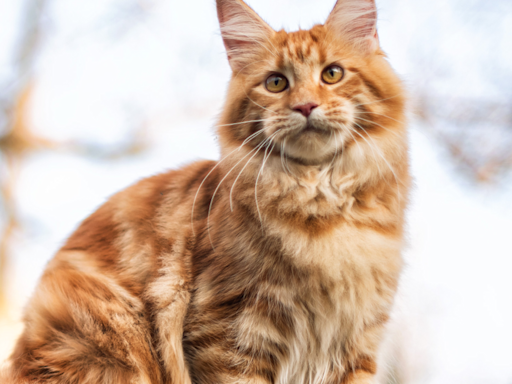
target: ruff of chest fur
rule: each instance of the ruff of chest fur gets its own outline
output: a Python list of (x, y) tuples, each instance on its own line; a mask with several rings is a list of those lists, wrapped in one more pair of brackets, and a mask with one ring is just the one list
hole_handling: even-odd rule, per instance
[[(360, 148), (354, 146), (346, 153), (347, 161), (340, 157), (333, 165), (315, 167), (291, 164), (286, 172), (279, 156), (269, 156), (263, 169), (264, 154), (257, 156), (248, 163), (235, 164), (240, 160), (225, 161), (224, 168), (228, 172), (234, 166), (233, 178), (227, 178), (219, 198), (232, 201), (218, 204), (234, 209), (232, 214), (244, 206), (259, 222), (263, 236), (280, 239), (283, 253), (295, 263), (298, 268), (317, 272), (309, 274), (312, 281), (303, 281), (304, 286), (326, 284), (332, 307), (326, 307), (321, 297), (310, 297), (308, 310), (315, 312), (315, 321), (312, 326), (307, 313), (296, 307), (295, 316), (296, 337), (291, 340), (283, 340), (268, 323), (249, 314), (238, 319), (240, 344), (251, 344), (260, 337), (284, 342), (289, 346), (290, 354), (282, 363), (277, 383), (316, 383), (329, 382), (333, 366), (338, 366), (339, 371), (346, 370), (353, 356), (343, 346), (358, 344), (358, 354), (375, 355), (373, 340), (367, 345), (359, 338), (369, 325), (382, 322), (390, 310), (402, 262), (400, 254), (403, 245), (401, 231), (382, 232), (364, 224), (369, 212), (362, 212), (354, 196), (355, 191), (382, 177), (374, 163), (375, 159), (362, 156), (358, 159)], [(372, 214), (382, 225), (401, 226), (401, 212), (406, 194), (404, 180), (397, 183), (391, 176), (385, 189), (393, 196), (390, 206), (384, 207), (375, 200)], [(292, 306), (297, 287), (292, 285), (274, 293), (282, 305)], [(324, 216), (331, 225), (310, 233), (301, 221)], [(250, 154), (250, 149), (240, 149), (240, 158)], [(254, 260), (263, 257), (254, 249)], [(290, 217), (299, 218), (295, 220), (286, 220)], [(244, 166), (244, 173), (238, 177)]]

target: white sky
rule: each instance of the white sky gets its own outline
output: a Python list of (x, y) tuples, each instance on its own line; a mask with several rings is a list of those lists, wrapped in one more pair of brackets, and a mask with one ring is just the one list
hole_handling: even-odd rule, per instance
[[(17, 191), (19, 209), (28, 227), (27, 233), (18, 235), (15, 245), (11, 289), (15, 317), (33, 289), (45, 264), (75, 227), (110, 195), (141, 178), (201, 158), (219, 158), (212, 126), (220, 109), (230, 72), (219, 35), (213, 0), (157, 1), (147, 15), (133, 19), (126, 15), (128, 1), (100, 0), (54, 0), (47, 14), (46, 44), (37, 67), (37, 89), (33, 104), (32, 120), (35, 131), (58, 141), (81, 140), (111, 144), (122, 142), (128, 129), (145, 122), (152, 148), (146, 153), (131, 159), (107, 163), (64, 154), (43, 154), (27, 159)], [(394, 340), (404, 370), (413, 376), (409, 383), (450, 384), (512, 384), (512, 235), (512, 187), (506, 184), (501, 190), (475, 189), (455, 175), (422, 126), (413, 119), (411, 126), (412, 170), (416, 181), (409, 213), (409, 247), (406, 253), (407, 263), (397, 307)], [(486, 69), (485, 63), (493, 61), (493, 72), (511, 74), (512, 1), (490, 2), (453, 0), (379, 0), (381, 45), (410, 89), (426, 88), (442, 95), (462, 95), (492, 99), (512, 96)], [(333, 5), (334, 0), (249, 0), (249, 4), (275, 28), (308, 28), (318, 22), (323, 22)], [(11, 73), (9, 62), (18, 26), (19, 0), (0, 0), (0, 82)], [(0, 331), (0, 359), (4, 356), (11, 339)]]

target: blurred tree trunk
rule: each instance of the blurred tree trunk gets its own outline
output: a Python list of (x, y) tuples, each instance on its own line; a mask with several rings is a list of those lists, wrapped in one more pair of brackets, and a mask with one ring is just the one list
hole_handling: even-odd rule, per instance
[(5, 314), (8, 307), (6, 291), (10, 266), (9, 259), (13, 239), (17, 231), (23, 229), (16, 211), (16, 183), (26, 157), (40, 151), (61, 150), (78, 155), (105, 160), (117, 159), (133, 155), (140, 152), (146, 147), (142, 136), (144, 128), (143, 122), (131, 133), (127, 142), (112, 148), (103, 148), (99, 145), (94, 145), (79, 143), (56, 143), (38, 136), (31, 131), (30, 120), (31, 102), (35, 87), (37, 73), (35, 69), (37, 58), (43, 42), (45, 12), (50, 0), (26, 0), (24, 5), (19, 42), (13, 65), (14, 71), (13, 85), (7, 94), (1, 95), (5, 105), (0, 105), (0, 112), (4, 115), (3, 124), (0, 128), (0, 156), (5, 162), (4, 175), (0, 174), (0, 198), (5, 214), (3, 230), (0, 234), (0, 315)]
[(447, 156), (456, 171), (476, 184), (489, 184), (498, 183), (512, 168), (512, 104), (508, 100), (490, 101), (479, 99), (452, 98), (449, 100), (436, 94), (418, 93), (416, 97), (416, 114), (423, 123), (423, 127), (435, 138)]
[(15, 55), (13, 85), (8, 93), (4, 97), (7, 105), (2, 106), (5, 116), (4, 121), (3, 134), (0, 138), (0, 152), (5, 161), (5, 176), (0, 181), (0, 190), (5, 212), (5, 226), (3, 231), (0, 235), (0, 314), (5, 314), (8, 305), (6, 296), (8, 263), (8, 257), (11, 240), (18, 225), (14, 195), (17, 177), (19, 173), (22, 160), (26, 153), (45, 145), (44, 141), (37, 138), (30, 134), (27, 123), (27, 106), (32, 90), (35, 63), (42, 39), (42, 20), (44, 12), (48, 4), (48, 0), (27, 0), (23, 6), (23, 11), (18, 49)]

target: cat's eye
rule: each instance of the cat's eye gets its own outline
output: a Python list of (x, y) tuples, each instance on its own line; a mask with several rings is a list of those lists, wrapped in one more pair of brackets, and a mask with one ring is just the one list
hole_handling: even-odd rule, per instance
[(288, 86), (288, 81), (284, 76), (276, 74), (272, 74), (266, 81), (265, 85), (267, 90), (273, 93), (278, 93), (284, 91)]
[(322, 74), (322, 78), (325, 83), (329, 84), (333, 84), (338, 83), (342, 79), (344, 75), (344, 70), (340, 67), (335, 65), (331, 65), (324, 70)]

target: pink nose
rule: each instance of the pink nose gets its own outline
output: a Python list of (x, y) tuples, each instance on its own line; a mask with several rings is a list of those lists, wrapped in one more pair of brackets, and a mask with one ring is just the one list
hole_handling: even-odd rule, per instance
[(299, 105), (294, 107), (293, 110), (297, 111), (303, 114), (306, 118), (309, 117), (309, 116), (314, 108), (318, 107), (318, 104), (314, 103), (311, 102), (303, 105)]

